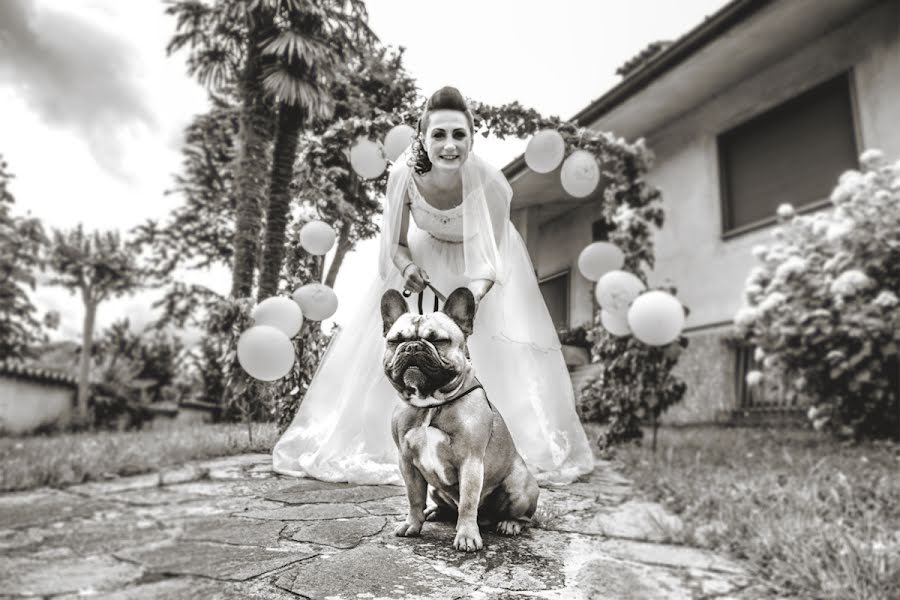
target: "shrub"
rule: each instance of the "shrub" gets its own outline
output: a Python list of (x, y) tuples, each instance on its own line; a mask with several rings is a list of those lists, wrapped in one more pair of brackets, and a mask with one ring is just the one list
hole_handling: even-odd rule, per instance
[(778, 208), (779, 226), (773, 231), (774, 243), (752, 249), (760, 264), (752, 270), (745, 287), (746, 305), (735, 317), (736, 328), (744, 340), (756, 346), (756, 358), (763, 363), (762, 371), (748, 373), (748, 383), (759, 383), (761, 379), (788, 381), (787, 401), (810, 405), (808, 415), (817, 429), (827, 428), (840, 435), (883, 437), (900, 434), (898, 363), (900, 337), (900, 163), (886, 164), (880, 151), (870, 150), (861, 155), (862, 172), (852, 170), (843, 174), (831, 196), (832, 210), (798, 216), (789, 204)]
[(583, 325), (579, 325), (571, 328), (562, 328), (557, 331), (560, 343), (564, 345), (569, 345), (584, 348), (590, 350), (592, 347), (592, 343), (589, 338), (587, 328)]
[[(654, 445), (659, 418), (668, 408), (681, 400), (686, 392), (686, 384), (672, 372), (682, 352), (688, 346), (688, 339), (682, 336), (668, 345), (659, 347), (646, 345), (632, 336), (617, 337), (610, 334), (602, 327), (598, 309), (593, 327), (587, 336), (593, 341), (593, 360), (600, 365), (598, 374), (584, 383), (580, 392), (577, 408), (581, 420), (609, 424), (598, 442), (602, 449), (624, 442), (643, 439), (642, 423), (649, 421), (653, 425)], [(675, 289), (667, 290), (674, 295)]]

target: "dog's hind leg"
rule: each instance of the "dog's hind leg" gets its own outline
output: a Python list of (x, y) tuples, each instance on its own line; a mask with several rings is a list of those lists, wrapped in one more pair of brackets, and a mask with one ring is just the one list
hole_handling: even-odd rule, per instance
[(501, 486), (503, 490), (502, 499), (498, 498), (499, 502), (498, 509), (499, 517), (496, 528), (497, 532), (503, 535), (514, 536), (518, 535), (530, 521), (536, 510), (539, 493), (539, 488), (537, 482), (528, 470), (521, 458), (517, 457), (513, 467)]
[(456, 504), (448, 497), (429, 485), (428, 491), (429, 503), (425, 510), (425, 517), (426, 521), (441, 522), (455, 522), (458, 516)]

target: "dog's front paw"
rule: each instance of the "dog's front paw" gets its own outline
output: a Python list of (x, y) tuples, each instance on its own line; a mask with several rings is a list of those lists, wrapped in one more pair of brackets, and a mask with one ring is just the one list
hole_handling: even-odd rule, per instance
[(505, 520), (498, 523), (496, 527), (497, 532), (503, 535), (510, 536), (518, 536), (523, 529), (523, 525), (520, 521), (512, 520)]
[(482, 549), (483, 545), (479, 530), (476, 524), (471, 525), (458, 525), (456, 535), (454, 541), (454, 548), (460, 551), (469, 552), (477, 551)]
[(421, 520), (413, 519), (408, 517), (405, 522), (398, 526), (394, 532), (396, 537), (416, 537), (420, 535), (423, 523)]

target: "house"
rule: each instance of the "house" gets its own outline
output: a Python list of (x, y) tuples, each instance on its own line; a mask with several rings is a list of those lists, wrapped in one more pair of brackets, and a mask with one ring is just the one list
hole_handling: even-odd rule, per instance
[[(828, 197), (842, 171), (855, 167), (863, 149), (880, 148), (889, 159), (900, 158), (900, 3), (896, 0), (735, 0), (672, 43), (654, 45), (622, 68), (623, 80), (572, 118), (595, 131), (609, 131), (632, 140), (644, 137), (657, 159), (647, 179), (662, 190), (667, 223), (655, 237), (656, 266), (649, 277), (651, 285), (673, 284), (690, 312), (685, 331), (691, 342), (677, 369), (690, 386), (685, 400), (666, 414), (669, 423), (712, 422), (734, 412), (779, 409), (747, 390), (743, 375), (752, 363), (752, 352), (726, 343), (734, 314), (742, 304), (744, 281), (754, 264), (751, 247), (770, 242), (776, 206), (789, 201), (800, 212), (828, 210)], [(592, 284), (577, 271), (578, 252), (603, 234), (591, 225), (599, 220), (601, 192), (580, 200), (566, 195), (559, 182), (559, 170), (543, 175), (530, 171), (521, 156), (503, 169), (514, 190), (512, 218), (528, 247), (551, 313), (558, 323), (573, 326), (590, 321), (593, 307)]]
[(15, 364), (0, 362), (0, 435), (14, 435), (27, 434), (45, 428), (55, 428), (63, 426), (71, 420), (74, 410), (77, 388), (77, 381), (69, 375), (45, 369), (33, 368)]

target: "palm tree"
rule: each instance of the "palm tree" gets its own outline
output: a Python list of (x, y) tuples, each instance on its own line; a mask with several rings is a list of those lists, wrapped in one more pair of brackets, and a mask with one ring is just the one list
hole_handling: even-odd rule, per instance
[(269, 1), (224, 0), (211, 4), (193, 0), (179, 0), (169, 3), (166, 12), (177, 17), (176, 31), (167, 48), (170, 54), (185, 47), (189, 48), (188, 70), (213, 92), (237, 95), (241, 108), (239, 123), (239, 145), (234, 166), (234, 188), (237, 216), (235, 229), (231, 295), (235, 297), (250, 297), (253, 288), (255, 268), (258, 260), (262, 213), (265, 200), (265, 174), (268, 170), (269, 144), (272, 133), (273, 113), (263, 93), (262, 78), (267, 65), (272, 59), (263, 53), (263, 43), (273, 37), (275, 9)]
[(81, 224), (69, 231), (54, 230), (47, 264), (54, 274), (47, 283), (65, 287), (73, 293), (79, 292), (85, 308), (82, 346), (79, 361), (77, 408), (83, 423), (86, 418), (89, 389), (90, 359), (92, 353), (94, 329), (98, 305), (105, 300), (132, 292), (141, 286), (142, 270), (137, 266), (135, 249), (124, 243), (117, 232), (95, 232), (87, 235)]
[(263, 55), (275, 59), (266, 72), (263, 84), (265, 91), (277, 102), (278, 112), (267, 205), (265, 243), (258, 293), (259, 301), (276, 293), (284, 258), (286, 231), (290, 201), (290, 185), (293, 178), (300, 133), (310, 120), (329, 118), (334, 111), (329, 87), (342, 68), (346, 57), (351, 51), (368, 46), (375, 38), (367, 24), (367, 14), (362, 0), (268, 0), (267, 4), (275, 11), (277, 30), (266, 42), (262, 50)]

